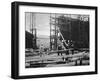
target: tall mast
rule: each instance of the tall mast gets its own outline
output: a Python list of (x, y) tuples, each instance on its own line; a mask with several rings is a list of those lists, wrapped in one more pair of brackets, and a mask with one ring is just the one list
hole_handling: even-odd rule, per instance
[(52, 43), (51, 38), (51, 12), (50, 14), (50, 49), (51, 51), (52, 47), (51, 43), (52, 45), (51, 41)]

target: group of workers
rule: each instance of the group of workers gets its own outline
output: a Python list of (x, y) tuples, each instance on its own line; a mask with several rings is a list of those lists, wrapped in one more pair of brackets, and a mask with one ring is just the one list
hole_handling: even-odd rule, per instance
[[(45, 54), (49, 54), (50, 50), (49, 48), (44, 47), (44, 45), (42, 43), (39, 48), (39, 52), (40, 56), (44, 55)], [(65, 50), (62, 48), (62, 45), (58, 45), (57, 47), (58, 53), (57, 51), (58, 56), (63, 54), (64, 53), (67, 55), (69, 54), (69, 47)], [(74, 54), (74, 49), (70, 51), (72, 51), (72, 54)], [(73, 49), (73, 44), (71, 45), (72, 47)], [(64, 52), (62, 51), (64, 50)]]

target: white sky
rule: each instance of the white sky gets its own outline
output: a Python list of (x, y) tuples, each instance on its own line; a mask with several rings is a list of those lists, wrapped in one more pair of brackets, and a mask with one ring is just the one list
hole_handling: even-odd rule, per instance
[[(49, 19), (50, 21), (49, 17), (50, 19), (50, 14), (46, 14), (36, 13), (34, 14), (35, 18), (35, 21), (32, 22), (35, 22), (35, 27), (37, 30), (37, 36), (43, 35), (50, 36), (50, 28), (49, 21), (50, 23)], [(30, 22), (30, 13), (26, 13), (26, 30), (30, 32), (30, 25), (31, 27)]]

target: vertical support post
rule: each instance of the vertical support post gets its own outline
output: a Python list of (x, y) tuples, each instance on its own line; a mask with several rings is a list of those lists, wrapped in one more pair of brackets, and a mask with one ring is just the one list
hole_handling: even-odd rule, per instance
[(33, 17), (34, 17), (33, 13), (31, 13), (32, 15), (32, 25), (31, 23), (32, 29), (32, 47), (34, 51), (34, 39), (33, 28), (34, 24), (33, 23)]
[(78, 41), (80, 41), (80, 35), (81, 37), (80, 32), (81, 34), (80, 30), (80, 26), (81, 20), (81, 18), (80, 14), (78, 18), (79, 20), (79, 37)]
[(54, 43), (55, 41), (54, 49), (57, 50), (57, 32), (56, 21), (56, 12), (55, 15), (55, 36), (54, 40), (55, 38)]
[(50, 50), (52, 50), (52, 46), (51, 39), (51, 12), (50, 14)]
[(32, 39), (33, 37), (32, 43), (33, 41), (33, 49), (36, 49), (36, 31), (35, 24), (36, 26), (35, 17), (34, 13), (32, 13), (32, 37), (33, 35)]
[(70, 15), (70, 42), (72, 39), (72, 28), (71, 26), (72, 22), (71, 24), (72, 19), (71, 18), (71, 13)]

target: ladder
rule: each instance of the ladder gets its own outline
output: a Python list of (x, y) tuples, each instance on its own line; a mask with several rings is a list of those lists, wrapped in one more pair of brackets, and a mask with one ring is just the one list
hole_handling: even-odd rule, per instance
[[(59, 28), (57, 28), (60, 35), (62, 39), (62, 41), (58, 38), (58, 41), (62, 47), (64, 48), (65, 51), (67, 46), (69, 45), (66, 42), (60, 30), (59, 30)], [(66, 47), (64, 46), (65, 43)], [(63, 41), (63, 42), (62, 42)]]

